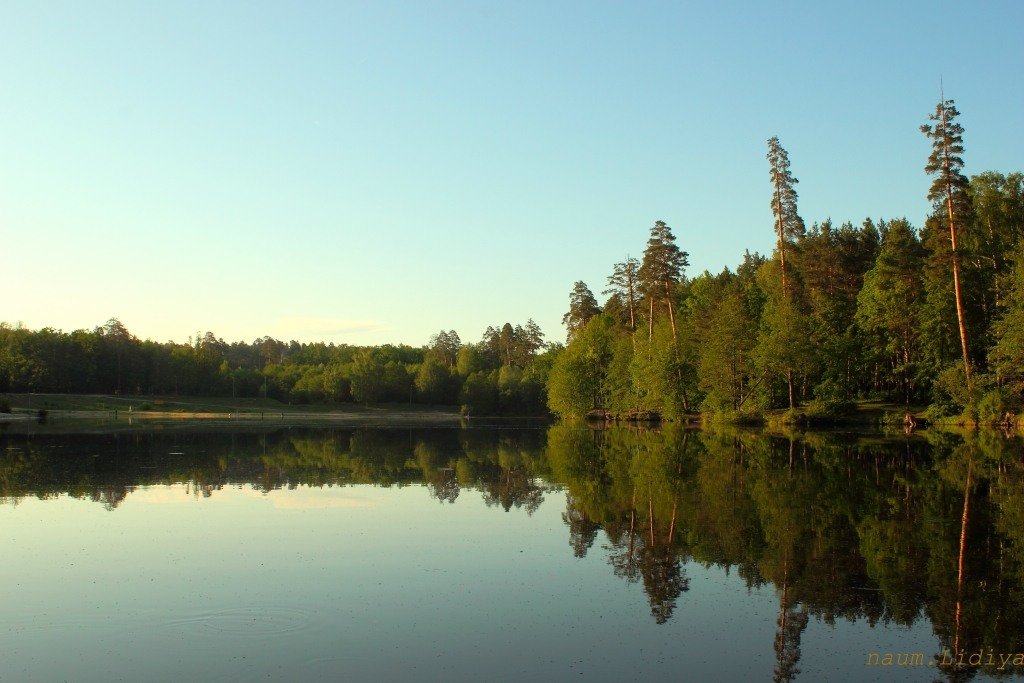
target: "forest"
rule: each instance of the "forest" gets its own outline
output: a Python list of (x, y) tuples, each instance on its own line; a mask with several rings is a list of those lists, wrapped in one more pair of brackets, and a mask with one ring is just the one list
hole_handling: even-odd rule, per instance
[(264, 397), (291, 404), (328, 403), (462, 405), (465, 412), (481, 414), (546, 415), (545, 386), (552, 353), (538, 354), (544, 346), (543, 334), (532, 320), (524, 325), (489, 327), (478, 344), (463, 344), (455, 331), (442, 331), (432, 337), (428, 346), (417, 348), (406, 345), (367, 347), (318, 343), (303, 344), (264, 337), (251, 342), (228, 343), (208, 331), (184, 343), (143, 341), (131, 334), (116, 318), (99, 327), (67, 333), (49, 328), (36, 331), (0, 324), (0, 393), (78, 393), (127, 395), (212, 396), (241, 398)]
[(880, 400), (926, 410), (929, 418), (977, 422), (1011, 421), (1024, 395), (1024, 174), (992, 171), (963, 176), (963, 130), (954, 101), (942, 99), (921, 130), (932, 144), (924, 169), (932, 184), (921, 183), (934, 208), (921, 227), (902, 217), (866, 219), (859, 225), (822, 220), (807, 227), (798, 210), (798, 194), (788, 155), (777, 136), (768, 141), (769, 184), (765, 193), (772, 211), (775, 248), (770, 256), (746, 252), (735, 269), (688, 275), (689, 257), (666, 222), (655, 221), (640, 259), (627, 256), (612, 266), (599, 301), (585, 281), (575, 282), (569, 297), (566, 344), (548, 342), (534, 321), (489, 327), (477, 343), (464, 343), (454, 330), (437, 332), (424, 347), (386, 345), (369, 347), (263, 339), (229, 343), (206, 331), (184, 343), (139, 341), (116, 318), (90, 331), (32, 330), (0, 322), (0, 393), (44, 392), (198, 396), (267, 397), (290, 403), (411, 403), (460, 406), (468, 414), (543, 415), (670, 419), (699, 413), (711, 419), (758, 419), (770, 410), (793, 417), (846, 415), (861, 400)]
[(828, 219), (807, 228), (798, 211), (796, 185), (787, 153), (776, 137), (767, 142), (776, 247), (771, 258), (747, 252), (736, 269), (687, 277), (688, 257), (665, 222), (655, 222), (641, 259), (627, 257), (612, 266), (602, 306), (584, 281), (575, 283), (565, 319), (570, 341), (553, 365), (548, 386), (550, 408), (559, 415), (585, 415), (597, 409), (617, 416), (649, 412), (663, 416), (696, 412), (726, 418), (756, 417), (773, 408), (801, 415), (835, 416), (851, 411), (858, 400), (879, 399), (909, 406), (928, 406), (928, 417), (990, 422), (1009, 420), (1021, 404), (1024, 372), (1024, 174), (984, 172), (967, 179), (962, 173), (963, 132), (953, 100), (942, 100), (922, 130), (933, 144), (924, 171), (933, 178), (927, 196), (934, 208), (920, 229), (901, 217), (835, 225)]

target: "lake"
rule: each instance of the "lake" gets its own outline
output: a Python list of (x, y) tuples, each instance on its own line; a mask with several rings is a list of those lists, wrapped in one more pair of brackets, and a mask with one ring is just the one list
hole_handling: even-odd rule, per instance
[(64, 426), (0, 430), (0, 532), (4, 546), (0, 681), (224, 680), (555, 681), (912, 680), (1003, 679), (1024, 673), (1024, 446), (997, 434), (782, 435), (684, 430), (591, 429), (567, 426), (412, 429), (157, 425), (77, 430)]

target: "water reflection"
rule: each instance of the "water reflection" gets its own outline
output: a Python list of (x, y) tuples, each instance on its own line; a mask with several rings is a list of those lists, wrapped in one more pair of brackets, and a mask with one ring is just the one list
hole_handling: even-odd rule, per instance
[[(658, 624), (670, 617), (687, 585), (682, 567), (691, 562), (737, 570), (750, 587), (771, 582), (779, 596), (774, 681), (792, 680), (799, 672), (801, 636), (811, 616), (833, 625), (839, 619), (908, 626), (925, 616), (933, 625), (941, 650), (959, 661), (960, 653), (1016, 653), (1024, 649), (1022, 574), (1024, 480), (1020, 444), (995, 435), (931, 435), (926, 439), (853, 439), (819, 435), (798, 439), (739, 434), (687, 433), (672, 429), (638, 433), (615, 431), (586, 434), (555, 426), (549, 434), (549, 457), (554, 477), (568, 486), (570, 510), (565, 515), (574, 552), (587, 552), (582, 539), (596, 534), (598, 519), (610, 543), (610, 560), (616, 574), (631, 582), (641, 576)], [(944, 671), (955, 678), (963, 674), (951, 666)]]
[(656, 430), (611, 429), (600, 431), (557, 425), (545, 430), (341, 430), (287, 429), (265, 432), (137, 432), (114, 434), (0, 435), (0, 497), (15, 502), (29, 496), (44, 499), (64, 495), (93, 500), (113, 511), (140, 486), (185, 483), (199, 496), (213, 496), (224, 487), (247, 484), (266, 492), (299, 486), (422, 485), (441, 505), (450, 505), (470, 492), (497, 509), (534, 513), (554, 487), (565, 487), (568, 553), (583, 559), (600, 547), (614, 576), (643, 587), (654, 623), (664, 624), (686, 610), (690, 566), (719, 567), (739, 576), (749, 590), (771, 585), (777, 596), (774, 681), (790, 681), (800, 673), (801, 641), (811, 617), (830, 625), (842, 620), (908, 626), (926, 619), (937, 637), (936, 660), (956, 662), (939, 670), (952, 681), (992, 667), (970, 666), (971, 653), (1024, 653), (1024, 469), (1021, 442), (990, 434), (939, 434), (892, 439), (823, 435), (785, 436), (687, 431), (672, 427)]

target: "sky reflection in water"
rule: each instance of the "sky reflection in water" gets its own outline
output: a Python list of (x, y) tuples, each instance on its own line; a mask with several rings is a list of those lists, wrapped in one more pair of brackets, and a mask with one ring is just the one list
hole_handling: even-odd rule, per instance
[[(0, 567), (5, 607), (0, 678), (15, 680), (217, 679), (626, 680), (934, 680), (942, 672), (926, 663), (958, 637), (962, 648), (1022, 651), (1020, 629), (1004, 626), (1020, 609), (1020, 549), (1008, 526), (1021, 506), (1019, 444), (965, 449), (964, 442), (809, 442), (689, 433), (592, 432), (555, 428), (522, 432), (284, 430), (267, 434), (10, 435), (0, 438), (0, 525), (11, 559)], [(970, 586), (956, 585), (966, 463), (972, 471), (967, 570)], [(870, 652), (923, 652), (926, 666), (912, 668), (864, 666)]]

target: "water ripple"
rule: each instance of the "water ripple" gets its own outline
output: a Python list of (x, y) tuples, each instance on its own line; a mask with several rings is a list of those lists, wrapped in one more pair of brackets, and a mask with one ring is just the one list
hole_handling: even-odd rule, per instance
[(240, 607), (199, 613), (172, 620), (169, 625), (174, 626), (199, 627), (222, 633), (251, 636), (277, 635), (299, 631), (309, 627), (312, 620), (311, 614), (303, 610), (291, 608), (256, 607)]

